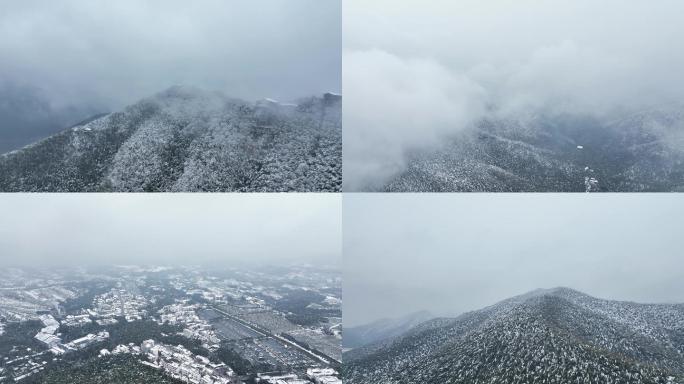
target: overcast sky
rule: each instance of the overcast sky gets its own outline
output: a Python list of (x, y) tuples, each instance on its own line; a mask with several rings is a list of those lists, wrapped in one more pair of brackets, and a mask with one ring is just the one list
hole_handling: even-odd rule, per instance
[(362, 324), (381, 318), (400, 316), (420, 310), (430, 310), (433, 314), (450, 316), (481, 308), (507, 298), (539, 288), (567, 286), (597, 297), (642, 302), (684, 302), (684, 260), (681, 253), (684, 248), (684, 201), (679, 195), (627, 194), (593, 195), (569, 194), (345, 194), (344, 199), (344, 314), (346, 327)]
[(542, 113), (577, 113), (609, 118), (614, 114), (684, 100), (684, 52), (677, 44), (684, 40), (684, 2), (677, 0), (648, 1), (644, 0), (561, 0), (549, 1), (527, 0), (434, 0), (427, 2), (419, 0), (344, 0), (343, 5), (343, 76), (345, 129), (344, 134), (345, 189), (354, 190), (369, 184), (380, 184), (403, 168), (406, 150), (428, 148), (494, 110), (501, 115), (527, 116)]
[(176, 84), (186, 84), (223, 92), (230, 96), (252, 100), (267, 97), (285, 100), (328, 91), (339, 92), (341, 65), (341, 5), (339, 0), (258, 0), (242, 1), (206, 0), (199, 2), (180, 0), (123, 0), (111, 1), (65, 0), (57, 2), (49, 0), (0, 1), (0, 80), (29, 84), (43, 89), (55, 104), (72, 104), (100, 102), (113, 108), (130, 103)]
[(222, 267), (237, 262), (274, 263), (309, 262), (339, 265), (341, 254), (341, 196), (332, 194), (4, 194), (0, 199), (0, 266), (23, 265), (126, 264), (194, 265), (211, 263)]

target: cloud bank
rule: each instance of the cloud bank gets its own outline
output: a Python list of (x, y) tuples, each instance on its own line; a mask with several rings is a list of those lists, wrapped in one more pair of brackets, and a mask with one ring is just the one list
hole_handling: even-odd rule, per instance
[(341, 5), (339, 0), (273, 0), (239, 1), (206, 0), (199, 3), (177, 0), (122, 0), (110, 2), (98, 1), (68, 0), (57, 2), (46, 0), (12, 1), (0, 2), (0, 85), (3, 81), (40, 88), (56, 106), (97, 103), (113, 110), (176, 84), (185, 84), (223, 92), (230, 96), (252, 100), (267, 97), (286, 100), (340, 89), (341, 55)]
[(428, 3), (412, 0), (402, 2), (349, 0), (343, 3), (343, 86), (345, 95), (345, 189), (354, 190), (365, 185), (381, 183), (402, 168), (406, 152), (424, 148), (444, 137), (467, 128), (474, 121), (493, 114), (501, 117), (544, 114), (578, 114), (605, 118), (641, 109), (684, 100), (684, 51), (675, 48), (678, 41), (684, 41), (684, 29), (678, 21), (684, 13), (684, 4), (676, 1), (649, 2), (640, 0), (627, 2), (611, 0), (598, 3), (587, 0), (543, 2), (531, 0), (453, 1), (439, 0)]

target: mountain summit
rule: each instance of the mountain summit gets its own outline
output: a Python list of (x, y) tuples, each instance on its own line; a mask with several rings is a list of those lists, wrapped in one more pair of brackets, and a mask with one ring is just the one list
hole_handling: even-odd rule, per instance
[(0, 191), (46, 191), (50, 192), (105, 191), (339, 191), (341, 186), (341, 96), (331, 94), (299, 100), (296, 104), (282, 104), (273, 100), (251, 103), (190, 87), (175, 86), (117, 112), (75, 126), (21, 149), (0, 156)]
[(480, 310), (467, 313), (453, 319), (436, 319), (423, 323), (399, 337), (345, 353), (345, 381), (349, 383), (557, 383), (680, 383), (684, 378), (684, 305), (644, 304), (598, 299), (566, 287), (535, 291), (508, 299)]

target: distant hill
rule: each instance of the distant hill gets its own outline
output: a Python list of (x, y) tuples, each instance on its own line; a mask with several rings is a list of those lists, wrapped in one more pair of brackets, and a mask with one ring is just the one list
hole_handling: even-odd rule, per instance
[(0, 191), (47, 191), (51, 192), (118, 191), (339, 191), (341, 186), (341, 97), (332, 93), (300, 100), (297, 104), (283, 104), (267, 99), (254, 103), (229, 98), (221, 94), (187, 87), (174, 87), (128, 107), (124, 110), (87, 121), (23, 148), (0, 156)]
[(399, 337), (350, 351), (344, 354), (344, 376), (347, 383), (552, 383), (615, 383), (684, 383), (684, 305), (642, 304), (598, 299), (567, 288), (557, 288), (548, 290), (537, 290), (452, 319), (437, 319), (421, 324)]
[(474, 128), (455, 135), (438, 148), (409, 154), (406, 169), (378, 189), (386, 191), (433, 191), (437, 192), (458, 191), (559, 191), (684, 191), (684, 107), (677, 105), (643, 111), (611, 121), (601, 121), (595, 118), (572, 116), (538, 116), (522, 118), (491, 118), (480, 121)]
[(24, 86), (0, 78), (0, 154), (19, 148), (56, 133), (73, 124), (99, 112), (104, 108), (91, 105), (74, 106), (74, 105), (57, 106), (50, 102), (49, 97), (40, 89), (34, 87)]
[(343, 348), (356, 348), (365, 345), (374, 343), (378, 341), (387, 339), (398, 336), (413, 328), (413, 327), (434, 317), (428, 311), (421, 311), (398, 318), (392, 319), (381, 319), (368, 324), (355, 327), (345, 328), (342, 343)]

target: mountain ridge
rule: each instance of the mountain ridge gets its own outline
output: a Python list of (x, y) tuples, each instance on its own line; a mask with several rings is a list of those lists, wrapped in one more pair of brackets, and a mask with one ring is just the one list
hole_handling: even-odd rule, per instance
[(574, 290), (562, 288), (549, 290), (537, 290), (513, 297), (476, 311), (472, 311), (452, 319), (435, 319), (416, 327), (398, 338), (344, 353), (345, 379), (349, 382), (408, 383), (431, 382), (471, 383), (499, 382), (506, 383), (544, 382), (549, 383), (593, 383), (600, 376), (605, 383), (672, 383), (684, 380), (684, 304), (646, 304), (598, 299)]
[(37, 191), (60, 192), (106, 191), (339, 191), (341, 183), (341, 97), (330, 94), (302, 99), (298, 104), (251, 103), (191, 87), (174, 86), (123, 109), (70, 128), (18, 150), (0, 156), (0, 191)]
[(562, 115), (539, 115), (530, 117), (502, 116), (494, 115), (480, 120), (471, 127), (453, 134), (435, 148), (409, 152), (405, 169), (382, 185), (369, 189), (390, 192), (460, 192), (465, 191), (500, 192), (572, 192), (595, 191), (631, 192), (680, 191), (684, 188), (684, 105), (673, 104), (652, 108), (611, 119), (588, 116)]

